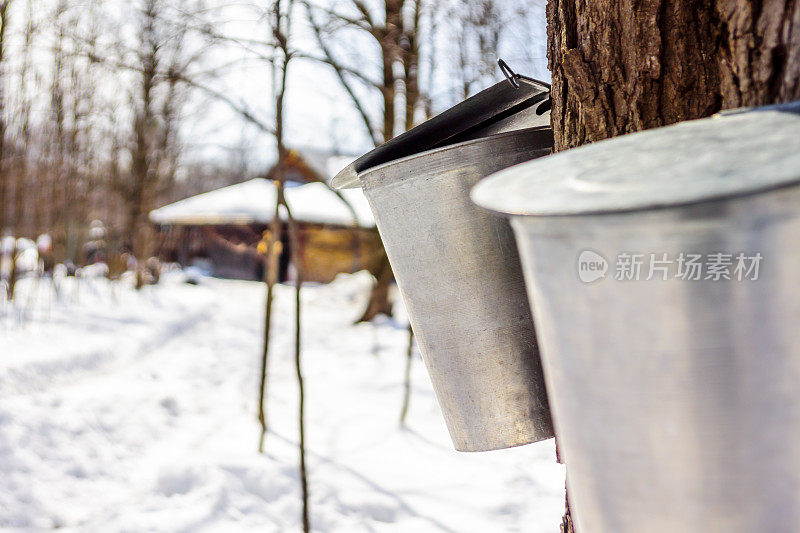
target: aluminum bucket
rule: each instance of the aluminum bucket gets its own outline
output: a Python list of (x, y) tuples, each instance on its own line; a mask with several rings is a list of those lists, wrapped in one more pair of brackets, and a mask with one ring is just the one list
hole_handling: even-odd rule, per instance
[[(701, 533), (797, 532), (800, 520), (800, 226), (800, 105), (729, 114), (600, 142), (509, 169), (485, 180), (471, 194), (479, 205), (510, 215), (520, 251), (537, 329), (560, 454), (567, 467), (567, 486), (578, 533)], [(689, 255), (701, 254), (699, 280), (688, 268)], [(631, 258), (644, 253), (638, 279)], [(745, 267), (738, 269), (740, 253)]]
[(509, 447), (546, 439), (553, 435), (530, 310), (514, 238), (508, 222), (475, 207), (468, 198), (471, 187), (488, 174), (551, 152), (552, 131), (542, 127), (504, 133), (428, 151), (371, 168), (359, 173), (360, 182), (370, 204), (445, 419), (457, 451), (483, 451)]

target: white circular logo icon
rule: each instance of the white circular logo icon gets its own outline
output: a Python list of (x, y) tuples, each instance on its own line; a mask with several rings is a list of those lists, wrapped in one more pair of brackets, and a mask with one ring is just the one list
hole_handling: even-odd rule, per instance
[(596, 281), (605, 277), (609, 267), (608, 262), (602, 255), (590, 250), (584, 250), (579, 254), (577, 267), (580, 280), (585, 283), (590, 283)]

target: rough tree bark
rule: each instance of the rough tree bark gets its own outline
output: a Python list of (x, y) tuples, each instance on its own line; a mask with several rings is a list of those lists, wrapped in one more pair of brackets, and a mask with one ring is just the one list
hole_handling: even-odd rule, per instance
[[(548, 66), (552, 74), (552, 120), (556, 152), (622, 134), (707, 116), (726, 108), (775, 103), (800, 99), (800, 1), (796, 0), (719, 0), (708, 2), (684, 0), (607, 0), (592, 2), (573, 0), (547, 0)], [(561, 531), (573, 531), (568, 507)]]
[(548, 27), (548, 59), (553, 78), (553, 122), (557, 151), (609, 137), (709, 115), (726, 108), (773, 103), (800, 98), (800, 3), (795, 0), (775, 0), (764, 2), (733, 0), (699, 3), (688, 0), (606, 1), (587, 3), (570, 0), (550, 0), (547, 7)]

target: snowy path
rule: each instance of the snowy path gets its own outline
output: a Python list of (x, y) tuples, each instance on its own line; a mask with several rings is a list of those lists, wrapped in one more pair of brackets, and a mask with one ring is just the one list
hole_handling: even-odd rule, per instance
[[(172, 279), (141, 294), (118, 287), (114, 299), (105, 284), (82, 288), (76, 303), (74, 290), (48, 312), (42, 306), (22, 325), (7, 313), (0, 322), (0, 530), (17, 531), (207, 531), (299, 531), (296, 435), (296, 396), (292, 347), (292, 289), (280, 286), (276, 303), (276, 326), (270, 371), (268, 415), (271, 428), (264, 456), (255, 452), (258, 436), (255, 407), (264, 287), (253, 283), (210, 280), (199, 286), (184, 285)], [(464, 454), (453, 451), (420, 360), (416, 361), (408, 430), (398, 428), (406, 334), (404, 326), (393, 323), (351, 325), (366, 295), (364, 276), (347, 276), (328, 286), (309, 287), (304, 295), (304, 370), (306, 374), (309, 457), (313, 530), (323, 532), (556, 532), (563, 503), (563, 469), (555, 463), (552, 442), (481, 454)]]

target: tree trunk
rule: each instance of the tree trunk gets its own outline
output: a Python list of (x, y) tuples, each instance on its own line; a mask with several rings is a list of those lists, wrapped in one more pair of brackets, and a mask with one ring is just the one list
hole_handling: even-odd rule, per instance
[[(783, 102), (800, 99), (800, 0), (776, 0), (755, 3), (745, 0), (719, 0), (707, 2), (657, 0), (578, 2), (574, 0), (547, 0), (548, 65), (552, 75), (552, 123), (557, 151), (632, 132), (708, 116), (722, 109)], [(573, 531), (568, 507), (561, 531)]]
[(622, 134), (707, 116), (725, 108), (781, 102), (800, 99), (800, 3), (786, 0), (758, 3), (741, 0), (720, 0), (701, 4), (690, 0), (634, 2), (608, 1), (583, 3), (572, 0), (550, 0), (547, 7), (549, 67), (552, 73), (553, 112), (552, 117), (557, 151)]
[(389, 298), (389, 294), (393, 277), (393, 273), (389, 262), (384, 250), (384, 255), (379, 272), (372, 272), (376, 280), (370, 295), (367, 307), (362, 315), (357, 322), (367, 322), (371, 321), (379, 315), (392, 316), (392, 307)]
[(8, 202), (9, 178), (7, 170), (5, 139), (7, 126), (6, 119), (6, 86), (7, 82), (6, 67), (6, 36), (9, 19), (9, 10), (10, 0), (0, 1), (0, 238), (2, 238), (8, 223)]
[(411, 390), (411, 371), (413, 360), (414, 332), (410, 323), (408, 324), (408, 343), (407, 356), (404, 377), (404, 392), (400, 418), (400, 426), (405, 428), (405, 422), (407, 415), (410, 402)]
[(283, 230), (280, 215), (280, 204), (276, 197), (276, 203), (274, 215), (269, 227), (268, 234), (263, 240), (265, 244), (264, 255), (264, 280), (266, 287), (265, 318), (260, 375), (260, 381), (258, 401), (258, 418), (261, 428), (258, 451), (263, 452), (265, 439), (268, 428), (266, 413), (266, 406), (267, 378), (273, 301), (275, 284), (278, 283), (279, 260), (282, 252), (281, 235)]

